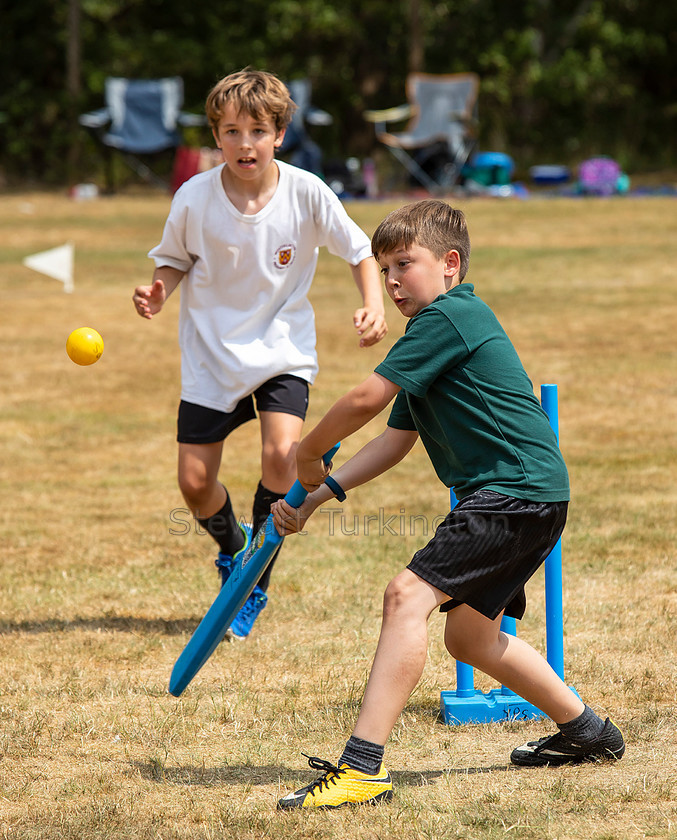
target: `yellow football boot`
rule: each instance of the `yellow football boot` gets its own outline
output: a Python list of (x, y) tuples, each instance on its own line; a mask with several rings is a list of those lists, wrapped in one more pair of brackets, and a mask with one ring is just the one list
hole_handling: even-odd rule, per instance
[(389, 801), (393, 795), (392, 779), (382, 763), (376, 775), (365, 774), (344, 764), (338, 767), (327, 761), (314, 757), (307, 756), (311, 768), (324, 771), (322, 776), (309, 785), (280, 799), (278, 803), (278, 809), (311, 808), (321, 808), (328, 809), (341, 807), (346, 805), (363, 803), (372, 804), (383, 801)]

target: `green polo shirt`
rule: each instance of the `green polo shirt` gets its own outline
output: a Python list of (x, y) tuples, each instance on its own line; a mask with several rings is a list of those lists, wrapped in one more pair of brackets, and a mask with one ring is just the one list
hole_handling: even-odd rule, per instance
[(407, 323), (405, 332), (375, 371), (402, 388), (393, 405), (387, 425), (397, 429), (417, 430), (439, 477), (446, 486), (453, 488), (459, 499), (480, 489), (488, 489), (516, 498), (548, 502), (569, 500), (568, 474), (554, 434), (515, 349), (492, 311), (474, 292), (473, 285), (464, 283), (439, 296)]

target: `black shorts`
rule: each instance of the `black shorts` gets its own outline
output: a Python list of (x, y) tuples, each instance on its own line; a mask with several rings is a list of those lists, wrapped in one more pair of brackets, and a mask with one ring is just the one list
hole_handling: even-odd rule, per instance
[(235, 429), (244, 423), (255, 418), (254, 397), (256, 401), (256, 408), (259, 412), (266, 411), (285, 413), (305, 419), (308, 405), (309, 387), (305, 380), (290, 374), (284, 374), (275, 377), (262, 384), (253, 394), (241, 399), (233, 411), (224, 412), (184, 401), (180, 401), (177, 423), (177, 441), (181, 443), (206, 444), (223, 441)]
[(463, 499), (446, 517), (429, 543), (414, 555), (407, 568), (452, 598), (439, 608), (444, 612), (464, 603), (493, 620), (504, 610), (506, 615), (521, 619), (526, 609), (525, 584), (545, 560), (557, 542), (564, 528), (568, 506), (567, 502), (544, 503), (518, 499), (487, 490), (481, 490)]

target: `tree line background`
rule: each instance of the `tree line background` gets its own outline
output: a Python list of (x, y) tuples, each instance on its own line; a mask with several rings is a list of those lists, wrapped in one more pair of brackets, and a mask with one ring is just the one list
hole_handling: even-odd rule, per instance
[(575, 163), (593, 154), (609, 154), (630, 172), (674, 167), (677, 120), (677, 4), (647, 0), (351, 0), (203, 0), (196, 3), (174, 0), (1, 0), (0, 69), (0, 166), (6, 184), (60, 184), (91, 176), (101, 164), (95, 147), (77, 121), (78, 114), (103, 106), (103, 80), (110, 75), (137, 77), (183, 76), (186, 94), (185, 109), (201, 113), (207, 90), (223, 75), (246, 66), (270, 70), (286, 80), (307, 75), (313, 82), (313, 103), (333, 114), (333, 126), (322, 129), (321, 143), (328, 157), (366, 156), (376, 148), (373, 127), (361, 117), (364, 110), (404, 103), (406, 74), (413, 69), (432, 73), (477, 72), (480, 78), (480, 149), (510, 153), (521, 171), (536, 163)]

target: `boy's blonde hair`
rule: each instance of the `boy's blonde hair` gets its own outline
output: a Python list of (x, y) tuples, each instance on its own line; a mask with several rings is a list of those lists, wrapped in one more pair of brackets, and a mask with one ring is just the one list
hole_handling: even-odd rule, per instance
[(227, 104), (232, 104), (238, 112), (248, 114), (257, 120), (272, 118), (278, 133), (288, 126), (297, 107), (291, 99), (288, 89), (280, 79), (266, 71), (257, 71), (246, 68), (223, 78), (214, 86), (208, 95), (205, 108), (210, 127), (216, 130)]
[(450, 249), (458, 251), (460, 258), (459, 281), (463, 280), (468, 270), (470, 255), (470, 240), (464, 213), (439, 200), (429, 199), (403, 206), (392, 212), (380, 223), (371, 240), (372, 250), (375, 257), (391, 252), (400, 247), (408, 248), (415, 244), (427, 249), (438, 259), (443, 258)]

